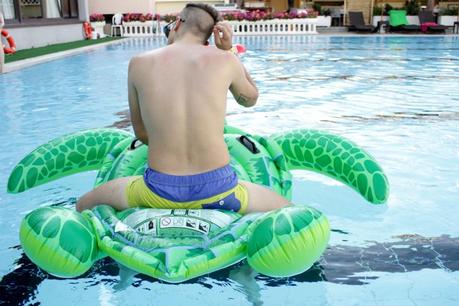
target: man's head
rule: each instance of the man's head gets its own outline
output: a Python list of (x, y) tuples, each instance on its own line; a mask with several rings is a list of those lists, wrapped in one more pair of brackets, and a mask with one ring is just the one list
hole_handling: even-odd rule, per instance
[(222, 20), (221, 16), (215, 8), (207, 4), (201, 3), (188, 3), (182, 11), (174, 24), (168, 25), (171, 30), (168, 39), (168, 45), (185, 35), (192, 35), (202, 40), (205, 44), (209, 38), (216, 23)]

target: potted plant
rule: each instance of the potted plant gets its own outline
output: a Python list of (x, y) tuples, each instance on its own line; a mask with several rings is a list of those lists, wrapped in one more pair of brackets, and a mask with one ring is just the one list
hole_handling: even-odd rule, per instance
[(279, 19), (289, 19), (312, 18), (317, 18), (318, 13), (312, 10), (302, 12), (298, 12), (294, 11), (288, 12), (284, 12), (268, 13), (264, 11), (255, 10), (247, 12), (243, 13), (241, 12), (233, 13), (229, 13), (223, 14), (223, 18), (228, 21), (232, 22), (241, 21), (247, 21), (252, 22), (272, 20)]
[(317, 26), (331, 27), (331, 10), (329, 9), (322, 9), (321, 5), (319, 3), (315, 2), (314, 1), (313, 8), (316, 13), (317, 11)]
[(149, 13), (148, 13), (144, 15), (143, 16), (144, 20), (145, 20), (144, 22), (149, 25), (153, 25), (153, 22), (154, 18), (153, 14)]
[(161, 20), (167, 23), (171, 22), (176, 20), (177, 16), (177, 14), (168, 14), (161, 16)]
[[(373, 15), (372, 22), (373, 26), (378, 26), (378, 22), (381, 21), (387, 21), (389, 13), (388, 12), (394, 9), (403, 9), (401, 8), (395, 8), (391, 5), (387, 3), (383, 6), (385, 7), (379, 6), (375, 6), (373, 9)], [(417, 16), (410, 16), (411, 19), (417, 18)]]
[(418, 25), (420, 24), (418, 16), (418, 14), (420, 10), (420, 6), (418, 0), (407, 0), (404, 7), (403, 8), (407, 13), (407, 19), (409, 24), (413, 24)]
[(105, 20), (105, 16), (102, 14), (95, 13), (90, 15), (90, 22), (91, 26), (97, 33), (102, 34), (104, 33), (104, 27), (106, 23)]
[[(264, 32), (264, 33), (280, 31), (289, 31), (286, 29), (301, 29), (290, 25), (294, 24), (303, 24), (304, 22), (297, 19), (317, 19), (317, 12), (310, 10), (292, 10), (289, 12), (277, 12), (273, 13), (260, 10), (253, 10), (255, 11), (228, 13), (224, 14), (223, 18), (229, 22), (234, 28), (236, 32), (245, 32), (254, 34), (258, 32)], [(299, 20), (294, 22), (286, 22), (283, 20), (295, 20), (293, 19)], [(310, 23), (312, 24), (316, 24), (316, 20)], [(303, 31), (307, 28), (301, 27), (302, 31)], [(262, 26), (258, 28), (252, 26), (257, 26)], [(278, 26), (282, 24), (282, 28)]]
[(449, 8), (441, 9), (440, 12), (438, 20), (438, 24), (444, 25), (447, 26), (453, 26), (455, 21), (459, 21), (459, 14), (457, 6), (456, 8)]
[(141, 13), (128, 13), (123, 15), (123, 22), (127, 25), (136, 26), (145, 25), (145, 23), (150, 24), (152, 24), (152, 18), (153, 18), (151, 14), (147, 14), (145, 15)]
[(123, 24), (128, 25), (135, 25), (137, 23), (138, 19), (138, 18), (137, 14), (133, 13), (125, 13), (127, 14), (123, 14)]

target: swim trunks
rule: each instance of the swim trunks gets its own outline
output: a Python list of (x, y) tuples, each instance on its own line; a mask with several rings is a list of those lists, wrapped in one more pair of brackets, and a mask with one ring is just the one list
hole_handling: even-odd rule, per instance
[(137, 177), (130, 181), (126, 188), (127, 199), (129, 206), (134, 207), (139, 206), (157, 208), (180, 209), (218, 209), (231, 210), (242, 214), (246, 211), (248, 203), (248, 195), (247, 188), (238, 182), (237, 175), (230, 165), (207, 172), (193, 175), (181, 176), (171, 175), (159, 172), (147, 167), (143, 177)]

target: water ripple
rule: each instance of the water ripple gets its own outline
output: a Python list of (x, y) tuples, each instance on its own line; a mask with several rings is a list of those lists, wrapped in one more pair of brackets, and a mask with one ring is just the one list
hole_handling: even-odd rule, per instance
[[(73, 280), (58, 280), (38, 270), (21, 252), (17, 235), (21, 220), (26, 213), (40, 206), (59, 205), (73, 207), (76, 197), (92, 187), (95, 173), (85, 173), (59, 180), (15, 196), (5, 193), (8, 174), (19, 159), (38, 145), (63, 134), (96, 127), (115, 126), (129, 130), (126, 78), (129, 59), (135, 54), (164, 45), (165, 39), (132, 39), (116, 45), (36, 66), (0, 76), (0, 141), (4, 146), (0, 152), (0, 199), (2, 206), (0, 217), (0, 278), (13, 294), (19, 288), (23, 298), (11, 296), (11, 302), (61, 304), (130, 304), (154, 297), (159, 304), (172, 299), (172, 304), (205, 304), (218, 298), (220, 305), (276, 303), (285, 304), (289, 296), (304, 297), (304, 292), (308, 292), (308, 301), (314, 304), (332, 304), (353, 303), (351, 292), (360, 299), (353, 304), (373, 304), (391, 297), (388, 293), (397, 291), (404, 296), (415, 286), (413, 280), (406, 288), (399, 284), (413, 273), (417, 283), (428, 281), (429, 292), (437, 292), (435, 304), (459, 297), (451, 295), (457, 287), (457, 279), (446, 269), (457, 271), (456, 247), (459, 230), (457, 224), (459, 193), (459, 124), (459, 37), (367, 36), (363, 37), (305, 36), (274, 37), (238, 37), (237, 42), (245, 44), (248, 50), (242, 60), (258, 84), (260, 95), (258, 104), (253, 108), (243, 109), (229, 96), (227, 122), (253, 133), (267, 135), (297, 128), (315, 128), (343, 135), (362, 146), (376, 158), (385, 170), (391, 184), (391, 195), (387, 206), (379, 209), (369, 205), (352, 190), (327, 178), (303, 171), (295, 172), (294, 202), (310, 204), (326, 214), (335, 230), (325, 258), (308, 272), (295, 278), (277, 280), (260, 276), (241, 265), (180, 285), (170, 285), (145, 277), (136, 277), (132, 286), (118, 287), (117, 267), (109, 258), (96, 264), (86, 276)], [(388, 240), (404, 234), (439, 238), (448, 248), (438, 251), (438, 258), (424, 250), (417, 240), (407, 248), (392, 247)], [(339, 286), (339, 283), (366, 283), (366, 287), (357, 291)], [(372, 260), (374, 251), (380, 247), (387, 261)], [(395, 270), (408, 263), (423, 270), (413, 269)], [(401, 304), (417, 300), (398, 299)], [(371, 246), (365, 245), (367, 241), (375, 241)], [(279, 292), (272, 286), (280, 284)], [(394, 265), (394, 253), (399, 257)], [(430, 281), (435, 278), (437, 287)], [(434, 269), (432, 273), (423, 267)]]

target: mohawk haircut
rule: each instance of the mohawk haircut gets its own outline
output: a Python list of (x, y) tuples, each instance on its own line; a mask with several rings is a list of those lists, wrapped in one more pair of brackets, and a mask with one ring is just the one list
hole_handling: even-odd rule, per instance
[(218, 22), (223, 20), (223, 19), (219, 12), (212, 6), (207, 4), (201, 3), (188, 3), (179, 15), (185, 20), (184, 24), (184, 28), (194, 34), (203, 38), (204, 42), (208, 40), (212, 33), (214, 25)]

